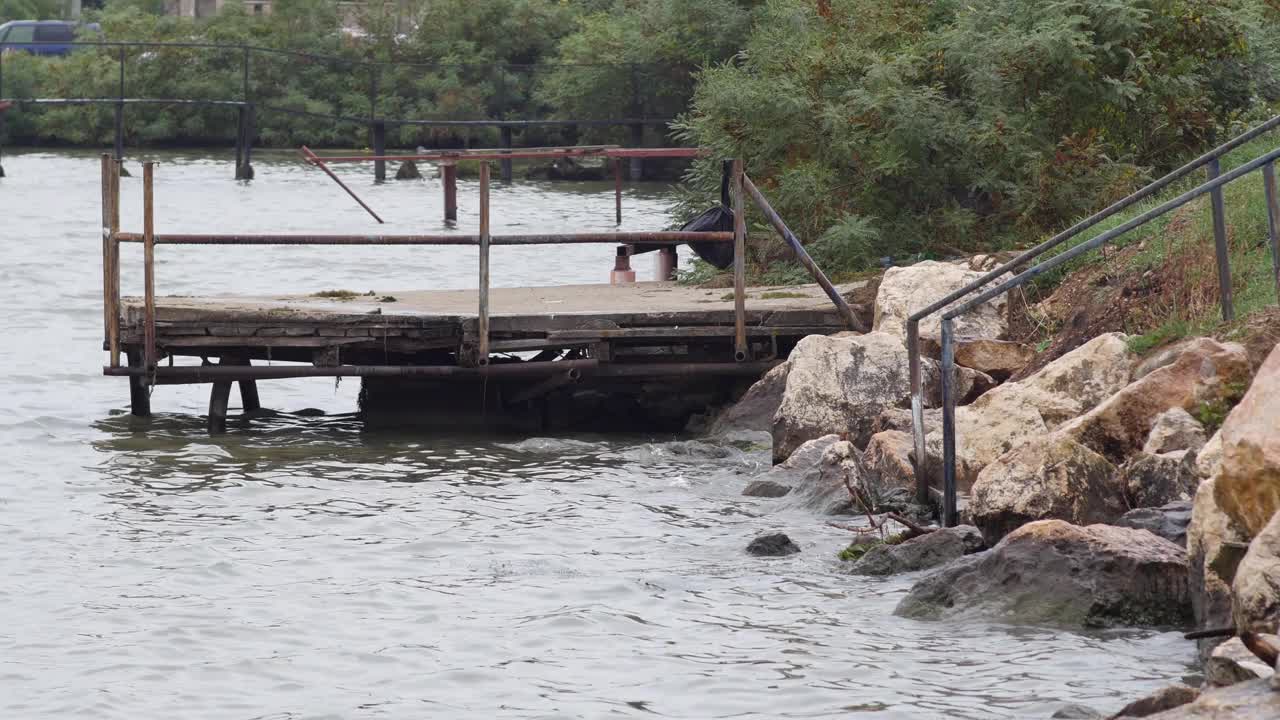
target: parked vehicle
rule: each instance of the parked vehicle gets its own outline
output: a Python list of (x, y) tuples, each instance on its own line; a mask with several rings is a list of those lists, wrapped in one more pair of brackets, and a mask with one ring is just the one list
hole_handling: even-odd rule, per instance
[(23, 51), (39, 55), (61, 56), (69, 53), (76, 47), (70, 44), (77, 39), (78, 34), (89, 31), (94, 39), (100, 38), (101, 34), (100, 26), (94, 23), (81, 26), (77, 22), (48, 20), (40, 21), (20, 20), (0, 24), (0, 52)]

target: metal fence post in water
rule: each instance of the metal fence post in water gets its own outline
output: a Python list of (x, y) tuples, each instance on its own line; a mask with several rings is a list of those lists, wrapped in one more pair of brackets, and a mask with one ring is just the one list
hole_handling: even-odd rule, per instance
[(943, 412), (943, 499), (942, 520), (944, 527), (954, 527), (957, 523), (955, 428), (954, 365), (954, 325), (952, 319), (944, 317), (942, 321), (941, 340), (941, 381)]
[(479, 164), (480, 197), (479, 264), (478, 355), (478, 366), (487, 366), (489, 359), (489, 282), (490, 269), (489, 264), (490, 242), (490, 199), (489, 195), (490, 175), (489, 163), (485, 161)]
[(1274, 163), (1267, 163), (1262, 169), (1268, 215), (1268, 225), (1269, 241), (1273, 265), (1273, 271), (1277, 296), (1277, 304), (1280, 304), (1280, 202), (1277, 197)]
[[(1225, 221), (1225, 211), (1222, 187), (1216, 187), (1210, 193), (1217, 268), (1223, 320), (1232, 321), (1235, 315), (1233, 302)], [(1220, 160), (1215, 157), (1207, 165), (1208, 180), (1212, 181), (1220, 175), (1221, 169)]]
[(156, 340), (156, 322), (154, 272), (154, 248), (155, 244), (153, 186), (154, 161), (144, 163), (143, 174), (143, 223), (144, 245), (144, 295), (145, 307), (144, 366), (149, 374), (157, 366)]
[(733, 160), (732, 171), (734, 229), (734, 268), (735, 360), (742, 363), (749, 357), (745, 326), (745, 240), (746, 236), (744, 194), (744, 170), (742, 158)]

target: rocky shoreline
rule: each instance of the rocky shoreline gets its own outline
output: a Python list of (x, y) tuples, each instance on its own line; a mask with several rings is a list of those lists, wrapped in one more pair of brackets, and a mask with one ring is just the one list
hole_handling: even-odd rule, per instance
[[(971, 616), (1070, 628), (1155, 627), (1202, 631), (1199, 648), (1205, 678), (1202, 688), (1175, 686), (1135, 702), (1110, 717), (1202, 718), (1280, 718), (1280, 677), (1269, 649), (1280, 649), (1280, 406), (1280, 345), (1257, 368), (1243, 345), (1202, 337), (1185, 339), (1145, 358), (1134, 353), (1123, 333), (1100, 334), (1031, 372), (1032, 349), (1008, 339), (1017, 309), (1001, 298), (962, 319), (957, 355), (956, 451), (963, 524), (955, 528), (922, 527), (931, 511), (913, 504), (917, 471), (941, 486), (940, 374), (936, 357), (938, 322), (921, 325), (922, 346), (936, 355), (923, 361), (927, 457), (914, 457), (904, 321), (911, 312), (979, 277), (993, 259), (981, 256), (963, 263), (926, 262), (887, 270), (876, 289), (871, 332), (805, 337), (788, 358), (709, 424), (712, 435), (768, 431), (775, 467), (750, 481), (743, 494), (806, 507), (850, 528), (855, 540), (842, 554), (849, 573), (880, 576), (924, 570), (894, 612), (921, 620)], [(1053, 717), (1104, 717), (1077, 706), (1063, 709)]]

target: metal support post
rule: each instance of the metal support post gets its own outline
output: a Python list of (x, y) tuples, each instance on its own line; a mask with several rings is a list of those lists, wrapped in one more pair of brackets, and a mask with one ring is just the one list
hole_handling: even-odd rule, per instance
[[(1210, 191), (1211, 199), (1213, 229), (1215, 244), (1215, 255), (1223, 319), (1229, 322), (1233, 320), (1235, 315), (1233, 302), (1225, 219), (1225, 211), (1222, 187), (1217, 187)], [(1221, 173), (1220, 160), (1214, 157), (1207, 165), (1207, 174), (1210, 181), (1216, 179)]]
[(489, 195), (490, 171), (488, 161), (480, 162), (480, 216), (479, 239), (479, 301), (478, 324), (478, 357), (477, 364), (482, 367), (488, 365), (489, 359), (489, 281), (490, 269), (489, 265), (490, 243), (490, 199)]

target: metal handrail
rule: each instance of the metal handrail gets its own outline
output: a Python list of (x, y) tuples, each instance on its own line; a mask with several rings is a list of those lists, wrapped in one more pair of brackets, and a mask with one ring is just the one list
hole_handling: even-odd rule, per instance
[[(1280, 114), (1205, 153), (1129, 195), (1117, 201), (1034, 247), (1029, 249), (965, 286), (952, 292), (910, 315), (906, 324), (906, 337), (909, 365), (915, 470), (917, 479), (917, 500), (922, 503), (929, 502), (930, 486), (926, 468), (926, 429), (924, 420), (919, 333), (919, 324), (921, 320), (942, 310), (958, 300), (986, 286), (995, 280), (1137, 203), (1157, 193), (1202, 167), (1207, 166), (1210, 181), (1220, 174), (1220, 159), (1229, 152), (1280, 126)], [(1230, 291), (1230, 280), (1225, 261), (1226, 251), (1225, 224), (1218, 219), (1222, 214), (1220, 192), (1214, 190), (1215, 244), (1218, 255), (1219, 285), (1224, 300), (1223, 313), (1229, 318), (1234, 315)]]
[[(1089, 240), (1021, 272), (1010, 279), (981, 293), (944, 313), (941, 320), (941, 369), (943, 420), (943, 523), (951, 527), (957, 523), (956, 487), (954, 363), (954, 319), (986, 302), (1023, 284), (1130, 231), (1207, 194), (1220, 199), (1223, 186), (1257, 170), (1263, 171), (1268, 213), (1268, 227), (1278, 299), (1280, 299), (1280, 237), (1277, 233), (1280, 217), (1280, 203), (1277, 198), (1274, 176), (1274, 163), (1280, 156), (1280, 148), (1277, 148), (1179, 195)], [(1220, 262), (1226, 259), (1225, 252), (1219, 255)], [(916, 463), (923, 465), (923, 456)]]

